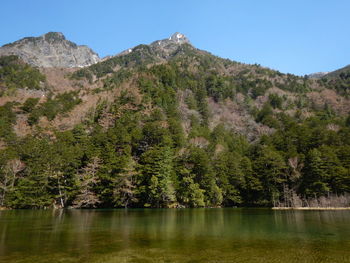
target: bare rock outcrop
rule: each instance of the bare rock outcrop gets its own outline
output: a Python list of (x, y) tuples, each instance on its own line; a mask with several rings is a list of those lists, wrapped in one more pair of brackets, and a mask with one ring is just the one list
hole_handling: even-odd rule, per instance
[(69, 68), (78, 67), (85, 67), (96, 63), (100, 61), (99, 55), (88, 47), (83, 45), (78, 45), (66, 39), (62, 33), (56, 32), (50, 32), (38, 37), (27, 37), (6, 45), (0, 47), (0, 56), (7, 55), (17, 55), (25, 62), (34, 66), (50, 68), (51, 67)]

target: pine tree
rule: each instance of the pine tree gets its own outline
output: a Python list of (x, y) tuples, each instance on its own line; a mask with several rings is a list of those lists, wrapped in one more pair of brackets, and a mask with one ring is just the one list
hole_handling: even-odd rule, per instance
[(227, 151), (223, 151), (215, 157), (214, 163), (214, 167), (216, 175), (218, 185), (222, 191), (223, 199), (223, 203), (226, 205), (231, 206), (239, 204), (242, 202), (240, 195), (240, 189), (242, 189), (244, 182), (244, 176), (241, 170), (239, 165), (241, 157), (235, 153), (231, 153)]
[(304, 175), (302, 185), (302, 191), (308, 196), (320, 196), (325, 194), (330, 191), (329, 185), (326, 181), (327, 174), (325, 164), (323, 160), (322, 161), (322, 156), (321, 152), (317, 149), (313, 149), (308, 152), (306, 159), (306, 163), (303, 172)]
[(194, 175), (189, 172), (191, 171), (184, 167), (181, 167), (179, 171), (177, 171), (179, 178), (179, 185), (177, 191), (177, 198), (181, 204), (190, 207), (201, 207), (205, 206), (204, 195), (205, 191), (201, 189), (200, 188), (199, 184), (194, 182)]
[(191, 167), (191, 173), (195, 175), (194, 179), (195, 183), (198, 183), (201, 189), (205, 190), (205, 201), (207, 206), (212, 206), (216, 207), (221, 205), (223, 200), (222, 194), (222, 190), (217, 186), (217, 178), (215, 178), (215, 173), (208, 154), (204, 149), (196, 147), (191, 147), (190, 151), (185, 164), (187, 167)]
[(139, 177), (139, 181), (140, 191), (141, 196), (140, 200), (143, 200), (145, 206), (160, 207), (169, 207), (175, 204), (176, 200), (174, 185), (173, 155), (172, 151), (170, 147), (164, 146), (166, 147), (154, 147), (145, 152), (141, 157), (140, 164), (141, 162), (141, 173)]
[(275, 206), (279, 199), (283, 190), (283, 185), (286, 181), (287, 177), (286, 168), (287, 168), (284, 160), (282, 156), (278, 152), (271, 148), (266, 146), (260, 146), (256, 154), (257, 154), (254, 164), (253, 168), (256, 176), (261, 180), (265, 192), (263, 198), (266, 198), (262, 202), (271, 203)]

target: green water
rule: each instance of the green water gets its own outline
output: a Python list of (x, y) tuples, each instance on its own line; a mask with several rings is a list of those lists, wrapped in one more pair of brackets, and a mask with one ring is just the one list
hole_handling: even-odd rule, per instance
[(265, 209), (161, 209), (138, 210), (86, 210), (48, 211), (19, 210), (15, 211), (0, 211), (0, 262), (32, 262), (36, 263), (47, 262), (108, 262), (122, 263), (127, 262), (282, 262), (342, 262), (350, 262), (350, 211), (276, 211)]

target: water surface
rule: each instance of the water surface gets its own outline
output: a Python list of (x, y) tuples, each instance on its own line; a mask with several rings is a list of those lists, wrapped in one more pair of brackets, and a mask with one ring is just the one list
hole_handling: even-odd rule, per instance
[(25, 263), (60, 262), (104, 262), (108, 263), (139, 262), (185, 262), (189, 263), (210, 262), (315, 262), (319, 263), (326, 262), (339, 263), (350, 262), (350, 211), (275, 211), (266, 209), (130, 209), (126, 210), (24, 210), (0, 211), (0, 262), (21, 262)]

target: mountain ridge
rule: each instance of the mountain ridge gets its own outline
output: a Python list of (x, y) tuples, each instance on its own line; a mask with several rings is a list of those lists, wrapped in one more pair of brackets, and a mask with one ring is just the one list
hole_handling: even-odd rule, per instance
[[(315, 79), (287, 74), (257, 65), (245, 64), (218, 57), (192, 46), (182, 34), (176, 33), (169, 39), (155, 41), (148, 45), (139, 45), (124, 53), (82, 68), (32, 67), (16, 56), (0, 56), (0, 206), (19, 208), (75, 207), (79, 208), (112, 207), (213, 207), (246, 205), (253, 206), (300, 206), (312, 204), (349, 206), (350, 116), (349, 73), (342, 72), (330, 78)], [(64, 41), (61, 35), (54, 34), (46, 39), (47, 43)]]
[[(173, 33), (170, 37), (163, 39), (154, 41), (148, 44), (140, 44), (134, 47), (129, 48), (114, 55), (110, 55), (102, 58), (87, 45), (79, 45), (67, 39), (62, 32), (49, 32), (37, 37), (26, 37), (4, 45), (0, 47), (0, 56), (9, 55), (17, 55), (27, 63), (40, 67), (65, 67), (69, 68), (78, 67), (86, 67), (107, 60), (111, 58), (128, 54), (136, 47), (144, 45), (152, 47), (154, 49), (163, 50), (163, 53), (168, 53), (175, 50), (178, 45), (187, 44), (193, 47), (189, 39), (183, 34), (179, 32)], [(83, 58), (78, 55), (77, 59), (73, 52), (68, 52), (66, 56), (72, 58), (65, 61), (57, 61), (59, 56), (51, 61), (46, 61), (40, 58), (40, 54), (37, 52), (33, 54), (27, 50), (21, 51), (21, 46), (32, 42), (37, 43), (41, 41), (41, 39), (51, 44), (65, 42), (66, 46), (75, 49), (82, 49)], [(342, 70), (345, 70), (348, 66), (329, 72), (317, 72), (306, 75), (311, 78), (319, 79), (326, 76), (331, 76)], [(65, 54), (58, 54), (62, 56)], [(16, 47), (20, 46), (20, 48)]]
[(11, 43), (3, 45), (0, 49), (0, 55), (16, 55), (18, 56), (27, 63), (39, 67), (65, 67), (67, 68), (88, 66), (92, 64), (96, 63), (100, 60), (99, 56), (86, 45), (78, 45), (66, 39), (62, 32), (49, 32), (38, 37), (26, 37)]

